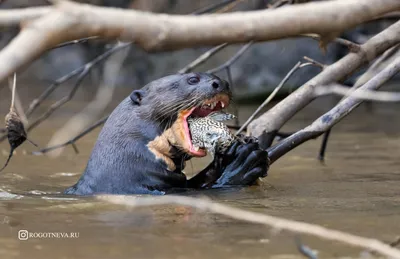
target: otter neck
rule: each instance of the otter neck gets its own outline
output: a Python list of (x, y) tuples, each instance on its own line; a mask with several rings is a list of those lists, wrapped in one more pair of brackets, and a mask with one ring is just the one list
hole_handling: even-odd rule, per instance
[(153, 140), (148, 143), (147, 146), (152, 153), (154, 154), (157, 159), (160, 159), (166, 163), (168, 171), (174, 171), (179, 170), (179, 171), (183, 169), (185, 165), (185, 160), (188, 159), (183, 152), (179, 151), (174, 145), (174, 143), (177, 143), (175, 135), (173, 131), (173, 128), (169, 128), (163, 132), (160, 136), (158, 136)]

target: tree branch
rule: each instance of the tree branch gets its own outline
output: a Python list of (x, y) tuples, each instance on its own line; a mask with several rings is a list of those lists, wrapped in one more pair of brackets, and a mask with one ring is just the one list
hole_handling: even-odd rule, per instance
[[(0, 52), (0, 82), (12, 73), (33, 60), (47, 50), (61, 43), (81, 38), (96, 36), (111, 39), (120, 39), (134, 42), (148, 51), (156, 51), (178, 49), (190, 47), (221, 44), (226, 42), (233, 43), (240, 43), (252, 41), (264, 41), (294, 36), (304, 33), (316, 33), (321, 35), (340, 32), (378, 16), (400, 8), (400, 1), (394, 0), (371, 1), (367, 0), (354, 0), (338, 1), (326, 1), (285, 7), (279, 9), (195, 16), (191, 15), (176, 15), (156, 14), (130, 10), (129, 11), (115, 8), (107, 8), (74, 3), (67, 1), (57, 1), (53, 11), (25, 26), (18, 36), (12, 40), (10, 44)], [(16, 22), (16, 17), (2, 22)], [(41, 16), (44, 12), (39, 10), (36, 15)]]
[(360, 67), (367, 62), (371, 61), (386, 50), (400, 42), (400, 22), (399, 21), (373, 37), (361, 46), (361, 50), (356, 53), (350, 53), (332, 65), (326, 66), (324, 70), (306, 83), (271, 109), (249, 124), (248, 131), (251, 135), (256, 136), (260, 138), (260, 142), (263, 148), (268, 148), (268, 143), (264, 140), (269, 134), (277, 131), (295, 114), (315, 98), (314, 92), (314, 88), (319, 85), (327, 85), (337, 81), (342, 80), (356, 71)]
[(55, 8), (51, 7), (32, 7), (28, 8), (0, 10), (0, 27), (5, 27), (19, 25), (21, 22), (38, 18), (47, 14), (51, 12)]
[(332, 109), (320, 117), (307, 127), (295, 133), (272, 147), (268, 149), (269, 156), (272, 163), (280, 157), (304, 142), (319, 136), (332, 127), (346, 116), (362, 102), (357, 96), (364, 91), (376, 90), (400, 71), (400, 57), (398, 57), (388, 66), (362, 86), (354, 90), (350, 96), (344, 99)]

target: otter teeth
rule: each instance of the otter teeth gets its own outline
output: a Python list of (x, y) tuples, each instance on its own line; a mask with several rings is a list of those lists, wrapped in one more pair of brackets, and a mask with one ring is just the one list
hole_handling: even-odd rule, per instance
[(199, 147), (195, 146), (193, 146), (193, 148), (196, 152), (199, 151)]
[(221, 101), (216, 101), (216, 102), (205, 104), (204, 104), (201, 106), (203, 110), (204, 109), (214, 110), (217, 105), (217, 104), (221, 104), (220, 105), (222, 109), (225, 108), (225, 103)]

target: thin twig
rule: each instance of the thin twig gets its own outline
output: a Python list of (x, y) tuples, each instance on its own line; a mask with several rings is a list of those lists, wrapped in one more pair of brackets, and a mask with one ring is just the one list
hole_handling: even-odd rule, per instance
[(9, 78), (9, 86), (10, 90), (12, 93), (12, 101), (11, 108), (12, 106), (14, 110), (15, 109), (20, 118), (24, 125), (28, 123), (28, 120), (23, 109), (23, 106), (20, 98), (19, 97), (18, 92), (16, 88), (16, 73), (14, 73), (14, 77), (13, 79)]
[(63, 76), (59, 78), (51, 85), (37, 98), (32, 101), (26, 113), (27, 117), (30, 117), (31, 115), (46, 98), (58, 87), (75, 76), (79, 74), (78, 79), (87, 75), (94, 66), (103, 61), (111, 55), (116, 52), (128, 46), (132, 43), (117, 43), (114, 47), (105, 52), (84, 65)]
[(392, 258), (400, 258), (400, 250), (394, 248), (378, 240), (362, 237), (336, 230), (326, 228), (318, 225), (290, 220), (259, 213), (236, 208), (203, 199), (188, 197), (171, 195), (160, 197), (145, 197), (114, 195), (101, 195), (96, 197), (103, 201), (126, 206), (130, 208), (166, 205), (175, 204), (193, 207), (202, 210), (208, 211), (235, 219), (258, 224), (266, 225), (278, 230), (286, 230), (294, 232), (318, 237), (326, 240), (330, 240), (339, 242), (353, 246), (371, 250)]
[(90, 40), (100, 38), (97, 36), (90, 36), (92, 37), (88, 37), (74, 40), (59, 44), (56, 46), (51, 49), (54, 49), (61, 48), (69, 45), (73, 45), (89, 41)]
[(321, 96), (329, 94), (334, 94), (348, 97), (349, 96), (359, 99), (372, 101), (387, 102), (400, 102), (400, 93), (394, 92), (388, 92), (369, 90), (361, 90), (355, 91), (355, 89), (339, 85), (334, 85), (322, 86), (315, 88), (314, 92), (317, 96)]
[(248, 125), (259, 113), (276, 95), (278, 92), (293, 74), (300, 68), (302, 63), (300, 61), (295, 64), (295, 65), (288, 73), (278, 85), (274, 90), (268, 97), (256, 110), (247, 120), (242, 126), (236, 133), (236, 134), (240, 134)]
[(45, 99), (57, 88), (63, 83), (67, 81), (80, 73), (84, 70), (85, 66), (85, 64), (77, 69), (74, 70), (66, 75), (63, 76), (59, 78), (52, 84), (37, 98), (33, 100), (30, 104), (28, 109), (26, 113), (27, 117), (30, 117), (32, 114)]
[(223, 43), (209, 50), (201, 55), (196, 59), (183, 68), (178, 71), (178, 73), (187, 73), (191, 71), (196, 67), (204, 63), (205, 62), (217, 53), (229, 45), (227, 43)]
[[(115, 53), (110, 57), (107, 60), (103, 66), (102, 81), (99, 86), (93, 100), (79, 113), (71, 118), (61, 129), (54, 133), (47, 146), (52, 146), (67, 141), (84, 130), (101, 117), (108, 104), (113, 100), (113, 96), (117, 83), (118, 75), (131, 48), (128, 47)], [(61, 155), (63, 149), (60, 149), (56, 152), (52, 152), (51, 155), (53, 158)]]
[(327, 66), (315, 60), (310, 58), (311, 57), (305, 56), (302, 58), (310, 63), (305, 63), (300, 66), (302, 67), (307, 66), (309, 64), (316, 66), (322, 69), (322, 70)]
[(37, 155), (40, 154), (44, 154), (50, 151), (60, 148), (65, 147), (68, 145), (72, 145), (76, 153), (80, 153), (75, 145), (75, 142), (89, 133), (96, 128), (100, 126), (106, 122), (109, 116), (107, 114), (107, 116), (101, 119), (86, 129), (81, 133), (69, 140), (64, 143), (45, 148), (42, 149), (38, 151), (33, 152), (33, 154)]
[(253, 42), (254, 41), (250, 41), (240, 49), (239, 50), (236, 54), (227, 61), (221, 65), (217, 67), (207, 71), (207, 73), (217, 73), (225, 69), (230, 66), (238, 59), (252, 46)]
[(383, 65), (382, 64), (399, 51), (400, 47), (400, 44), (398, 44), (387, 50), (373, 62), (373, 63), (367, 70), (367, 71), (362, 74), (357, 80), (354, 84), (353, 89), (359, 88), (362, 85), (372, 77), (379, 71), (379, 67)]

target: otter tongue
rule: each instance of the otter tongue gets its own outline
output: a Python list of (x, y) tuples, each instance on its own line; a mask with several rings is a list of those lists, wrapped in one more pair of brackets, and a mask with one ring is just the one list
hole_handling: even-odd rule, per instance
[(209, 109), (196, 108), (192, 113), (191, 115), (197, 117), (204, 117), (208, 116), (212, 111), (213, 113), (213, 110)]

